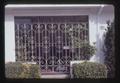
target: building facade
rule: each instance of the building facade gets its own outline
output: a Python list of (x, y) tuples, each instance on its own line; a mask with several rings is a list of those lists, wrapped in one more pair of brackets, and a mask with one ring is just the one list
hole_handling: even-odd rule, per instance
[[(104, 30), (107, 24), (106, 23), (107, 20), (111, 20), (111, 22), (114, 18), (114, 12), (110, 9), (114, 7), (112, 6), (105, 6), (101, 5), (91, 6), (90, 5), (86, 6), (74, 5), (75, 6), (70, 5), (64, 6), (60, 5), (56, 5), (32, 6), (34, 7), (30, 6), (27, 7), (23, 5), (22, 6), (16, 7), (7, 6), (5, 10), (5, 58), (6, 62), (9, 61), (16, 61), (35, 62), (41, 65), (40, 66), (40, 67), (43, 74), (48, 73), (69, 73), (70, 71), (70, 61), (80, 60), (84, 60), (85, 59), (81, 56), (84, 56), (84, 52), (79, 48), (75, 47), (74, 42), (74, 38), (80, 39), (85, 42), (89, 42), (92, 46), (95, 41), (96, 43), (96, 48), (99, 49), (100, 45), (99, 39), (104, 32)], [(100, 51), (96, 51), (96, 55), (100, 55)], [(86, 30), (81, 30), (84, 29)]]

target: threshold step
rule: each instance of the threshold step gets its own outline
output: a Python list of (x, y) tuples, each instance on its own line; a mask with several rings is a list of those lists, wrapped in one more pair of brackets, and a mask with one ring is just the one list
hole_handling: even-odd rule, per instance
[(69, 78), (69, 75), (65, 75), (67, 74), (63, 75), (41, 75), (41, 78), (46, 79), (64, 79)]

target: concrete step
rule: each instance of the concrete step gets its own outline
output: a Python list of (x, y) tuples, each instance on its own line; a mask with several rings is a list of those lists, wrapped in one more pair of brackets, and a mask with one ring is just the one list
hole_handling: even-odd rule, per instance
[(69, 78), (69, 75), (63, 74), (61, 75), (41, 75), (41, 78), (44, 79), (64, 79)]

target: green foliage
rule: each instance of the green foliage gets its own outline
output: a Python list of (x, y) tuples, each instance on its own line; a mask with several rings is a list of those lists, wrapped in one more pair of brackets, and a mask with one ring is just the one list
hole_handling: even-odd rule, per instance
[(108, 78), (113, 78), (115, 75), (115, 61), (114, 48), (114, 23), (110, 23), (109, 20), (107, 24), (108, 24), (107, 30), (105, 31), (107, 31), (105, 35), (105, 40), (104, 41), (105, 47), (102, 49), (104, 49), (103, 52), (104, 50), (105, 59), (105, 63), (107, 67), (108, 71)]
[[(89, 41), (86, 40), (83, 40), (79, 37), (80, 36), (80, 32), (87, 31), (87, 28), (86, 27), (83, 27), (81, 26), (81, 27), (74, 27), (74, 28), (70, 28), (67, 31), (68, 34), (70, 35), (68, 36), (70, 41), (71, 41), (72, 44), (72, 46), (75, 50), (76, 48), (82, 49), (82, 52), (83, 54), (80, 55), (82, 60), (83, 59), (83, 60), (88, 60), (92, 55), (94, 55), (96, 49), (95, 46), (93, 46), (89, 44)], [(74, 35), (74, 34), (78, 34), (78, 35)], [(72, 40), (72, 41), (71, 41)], [(77, 55), (78, 55), (78, 54)]]
[(40, 78), (39, 69), (38, 65), (34, 64), (30, 64), (24, 63), (24, 64), (19, 62), (15, 62), (13, 63), (9, 63), (5, 64), (5, 72), (6, 78)]
[(77, 64), (73, 64), (73, 72), (74, 78), (95, 78), (93, 79), (98, 78), (107, 78), (107, 69), (105, 65), (103, 64), (91, 62), (84, 62)]
[(40, 69), (38, 65), (34, 64), (32, 65), (30, 65), (29, 70), (29, 72), (30, 70), (29, 75), (30, 73), (29, 78), (39, 78), (39, 71), (40, 73), (39, 69)]
[(88, 57), (88, 59), (94, 54), (96, 49), (94, 48), (96, 47), (92, 46), (88, 43), (84, 44), (83, 45), (81, 48), (83, 52), (85, 59), (87, 59)]
[(19, 76), (23, 70), (24, 69), (22, 64), (17, 62), (18, 63), (7, 63), (5, 66), (5, 74), (7, 78), (19, 78)]

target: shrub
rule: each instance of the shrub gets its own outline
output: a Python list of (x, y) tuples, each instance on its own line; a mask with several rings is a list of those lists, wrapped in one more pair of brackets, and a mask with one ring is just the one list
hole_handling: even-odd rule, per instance
[(74, 78), (107, 78), (107, 69), (105, 65), (103, 64), (91, 62), (81, 62), (83, 63), (75, 64), (73, 66), (73, 74)]
[(26, 64), (28, 63), (23, 64), (19, 62), (14, 62), (16, 63), (7, 63), (5, 66), (5, 74), (7, 78), (40, 78), (39, 69), (38, 65), (34, 64)]
[(108, 76), (108, 78), (112, 78), (115, 77), (115, 60), (114, 47), (114, 22), (110, 24), (109, 20), (107, 24), (108, 25), (106, 31), (104, 43), (105, 44), (103, 48), (105, 59), (105, 65), (107, 66), (108, 72), (107, 78)]
[(24, 69), (21, 63), (18, 62), (14, 63), (10, 63), (12, 62), (8, 63), (5, 65), (5, 74), (7, 78), (19, 78), (19, 76), (23, 70)]
[(24, 64), (25, 69), (24, 70), (24, 71), (21, 75), (21, 77), (24, 76), (28, 78), (40, 78), (40, 72), (39, 74), (40, 70), (39, 72), (39, 66), (35, 64)]
[(86, 43), (81, 46), (81, 47), (83, 54), (82, 56), (81, 54), (81, 60), (89, 60), (89, 58), (95, 54), (95, 52), (96, 48), (88, 43)]

